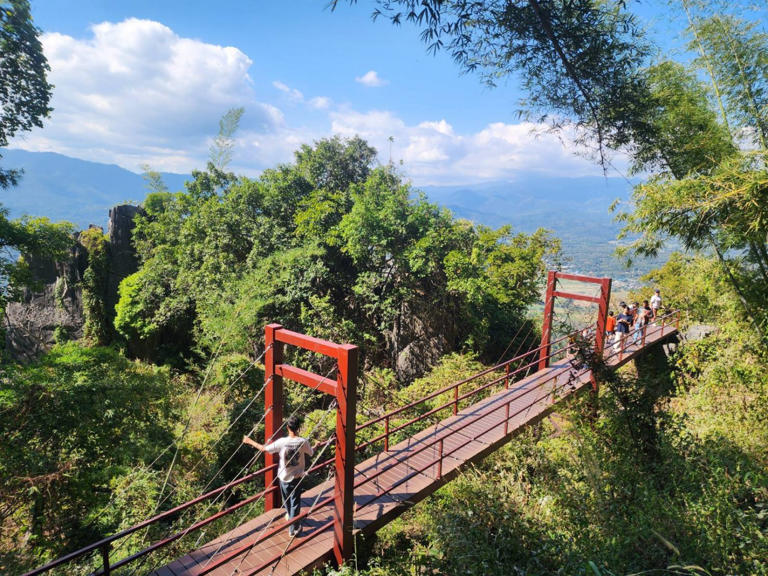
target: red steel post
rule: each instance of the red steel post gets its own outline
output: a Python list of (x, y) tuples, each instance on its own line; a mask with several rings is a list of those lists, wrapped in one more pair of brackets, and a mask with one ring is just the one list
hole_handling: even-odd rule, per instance
[[(611, 278), (602, 278), (600, 281), (600, 289), (601, 291), (596, 330), (595, 351), (596, 357), (602, 359), (605, 342), (606, 332), (605, 330), (608, 316), (612, 282)], [(598, 393), (598, 383), (593, 372), (591, 378), (594, 393)]]
[(354, 551), (353, 533), (354, 505), (355, 432), (356, 428), (356, 393), (358, 373), (358, 347), (346, 344), (339, 347), (337, 379), (337, 410), (335, 470), (334, 555), (339, 565), (352, 556)]
[(554, 293), (556, 285), (557, 272), (551, 270), (548, 274), (545, 302), (540, 355), (538, 370), (543, 370), (549, 366), (549, 361), (550, 343), (553, 317)]
[(600, 299), (596, 329), (595, 352), (599, 355), (603, 353), (605, 338), (605, 331), (608, 315), (612, 280), (609, 278), (602, 278), (600, 281), (601, 294)]
[(437, 472), (437, 478), (440, 479), (442, 478), (442, 464), (444, 447), (443, 442), (444, 442), (443, 438), (440, 438), (439, 443), (439, 456)]
[[(265, 444), (272, 441), (282, 425), (283, 415), (283, 378), (276, 373), (276, 365), (283, 363), (283, 344), (276, 339), (276, 332), (283, 327), (279, 324), (270, 324), (265, 327), (265, 418)], [(265, 453), (265, 466), (269, 468), (265, 474), (265, 488), (272, 486), (277, 480), (277, 469), (268, 467), (278, 464), (279, 455)], [(275, 490), (265, 496), (265, 511), (275, 509), (281, 506), (280, 492)]]

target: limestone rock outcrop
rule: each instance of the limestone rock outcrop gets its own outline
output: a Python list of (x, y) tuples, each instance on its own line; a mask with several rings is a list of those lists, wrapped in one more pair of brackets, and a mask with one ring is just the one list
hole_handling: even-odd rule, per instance
[[(6, 307), (4, 323), (6, 349), (13, 358), (25, 362), (32, 361), (45, 351), (49, 350), (58, 339), (76, 339), (82, 337), (84, 324), (81, 281), (88, 264), (88, 253), (81, 244), (76, 243), (67, 260), (62, 262), (28, 258), (35, 285), (26, 288), (21, 301), (9, 303)], [(121, 280), (138, 269), (138, 261), (131, 242), (134, 219), (142, 208), (131, 205), (121, 205), (110, 209), (108, 234), (109, 264), (105, 305), (109, 317), (113, 318), (118, 296), (118, 286)]]

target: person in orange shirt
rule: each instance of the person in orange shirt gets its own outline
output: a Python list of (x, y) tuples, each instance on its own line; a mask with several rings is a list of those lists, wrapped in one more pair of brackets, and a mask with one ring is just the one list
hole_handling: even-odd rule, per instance
[(614, 315), (614, 311), (610, 310), (606, 322), (606, 346), (610, 345), (615, 339), (616, 319)]

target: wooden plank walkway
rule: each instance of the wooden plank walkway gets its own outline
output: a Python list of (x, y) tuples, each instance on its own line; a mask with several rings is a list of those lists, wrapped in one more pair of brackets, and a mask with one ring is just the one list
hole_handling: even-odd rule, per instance
[[(507, 442), (526, 427), (542, 419), (562, 401), (590, 384), (590, 371), (575, 369), (568, 360), (564, 360), (510, 385), (510, 387), (468, 407), (356, 466), (355, 485), (355, 532), (369, 535), (454, 477), (467, 465), (480, 460)], [(331, 504), (313, 510), (304, 522), (304, 529), (300, 536), (291, 539), (285, 529), (211, 570), (221, 560), (248, 546), (269, 531), (285, 523), (282, 509), (265, 513), (170, 564), (151, 573), (155, 576), (200, 576), (207, 573), (217, 576), (252, 575), (293, 575), (331, 559), (333, 546), (333, 510)], [(306, 510), (332, 495), (333, 481), (328, 481), (304, 492), (301, 509)], [(647, 331), (644, 349), (666, 340), (677, 332), (675, 327), (649, 325)], [(631, 361), (642, 350), (639, 344), (628, 346), (620, 360), (608, 347), (605, 360), (609, 366), (617, 367)]]

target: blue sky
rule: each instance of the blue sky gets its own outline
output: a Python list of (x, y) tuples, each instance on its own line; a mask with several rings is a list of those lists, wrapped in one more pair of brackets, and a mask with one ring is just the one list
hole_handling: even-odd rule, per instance
[[(216, 2), (165, 0), (31, 0), (35, 24), (43, 30), (43, 44), (52, 69), (54, 112), (44, 128), (17, 138), (11, 146), (58, 152), (83, 159), (113, 163), (138, 172), (145, 163), (160, 171), (184, 172), (204, 166), (220, 118), (230, 107), (245, 106), (231, 169), (251, 175), (290, 159), (298, 145), (335, 134), (361, 135), (377, 147), (382, 163), (391, 157), (416, 185), (469, 183), (487, 180), (512, 180), (519, 171), (538, 171), (559, 176), (601, 174), (600, 167), (574, 154), (573, 147), (542, 131), (539, 126), (519, 122), (516, 112), (520, 95), (513, 77), (496, 89), (486, 88), (475, 75), (463, 75), (447, 54), (428, 55), (415, 27), (371, 21), (372, 1), (360, 0), (354, 7), (342, 2), (334, 13), (327, 9), (325, 0), (220, 0)], [(658, 22), (658, 2), (648, 2), (643, 9)], [(620, 171), (624, 165), (620, 157), (615, 160)]]

